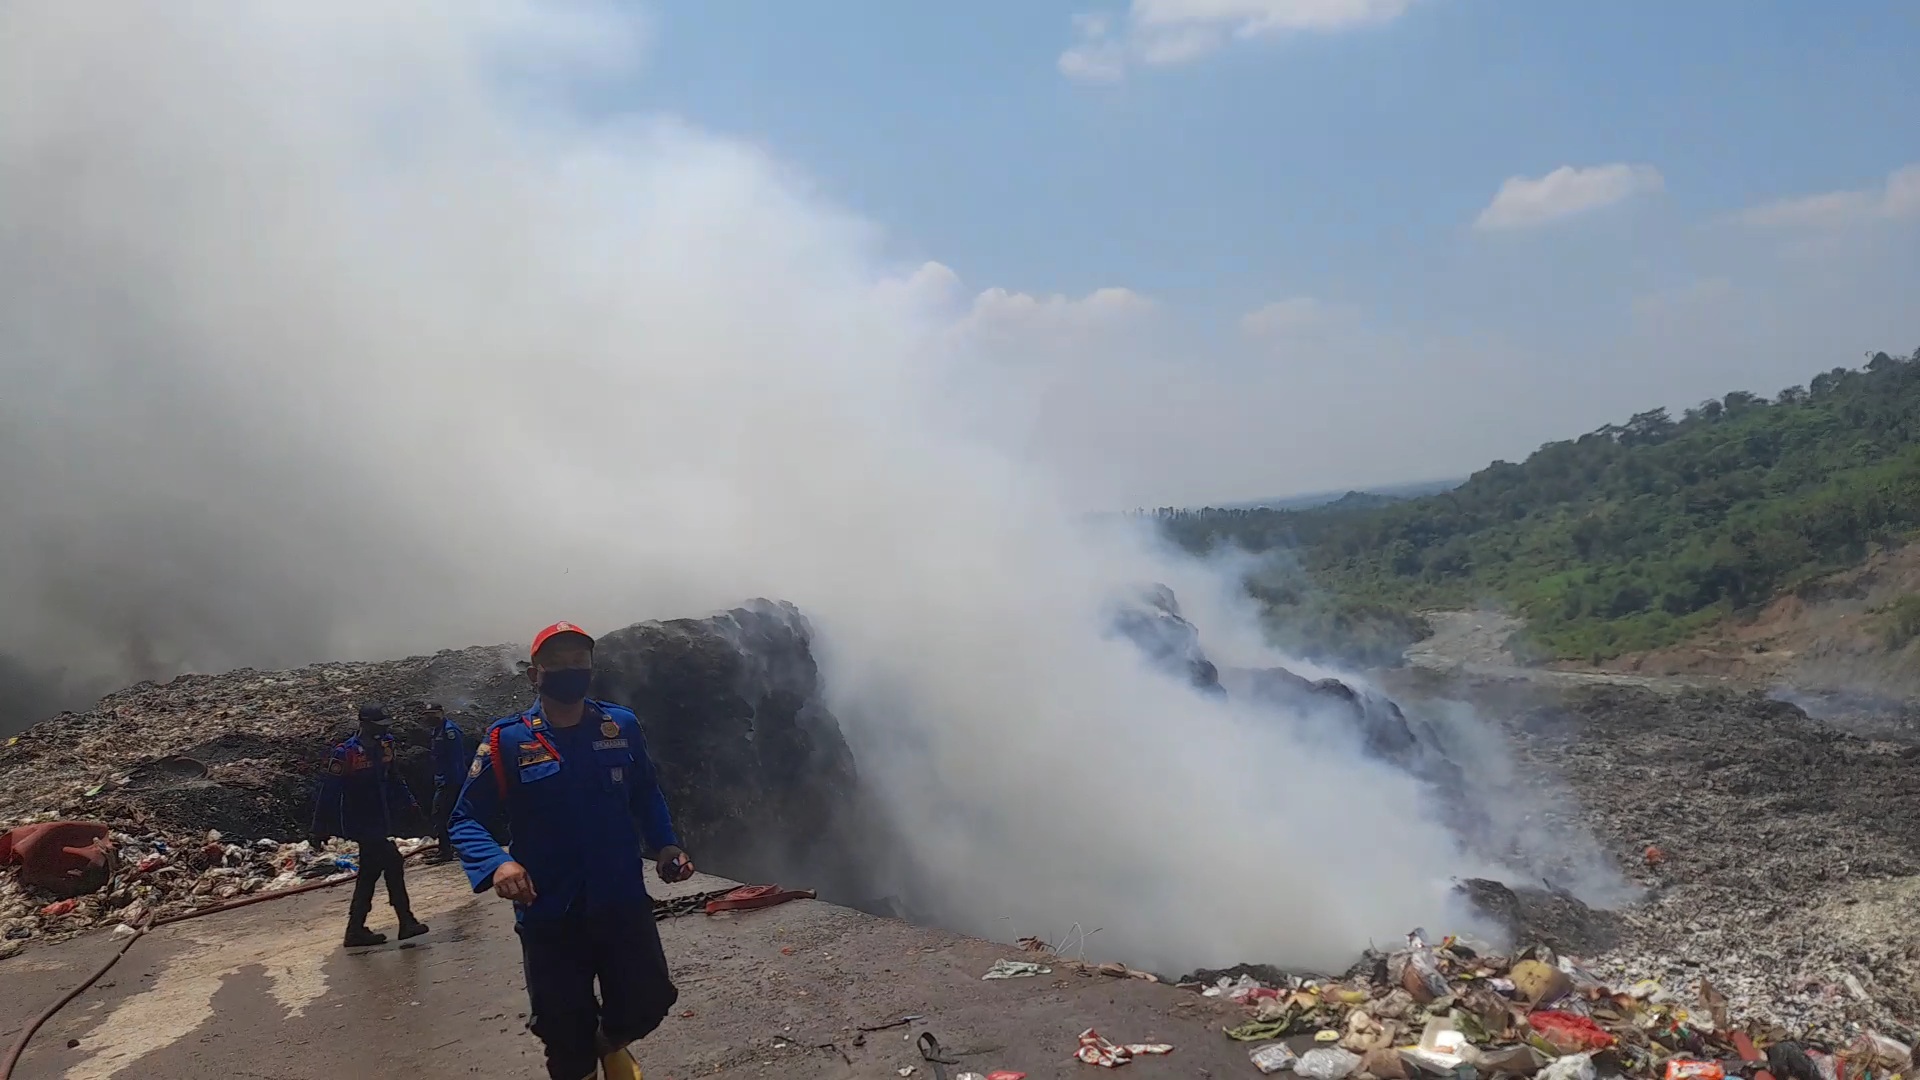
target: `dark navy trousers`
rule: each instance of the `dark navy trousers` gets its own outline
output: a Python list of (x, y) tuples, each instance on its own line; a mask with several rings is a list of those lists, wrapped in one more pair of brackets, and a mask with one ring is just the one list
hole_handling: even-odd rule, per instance
[(552, 1080), (579, 1080), (597, 1075), (599, 1056), (597, 1034), (603, 1032), (615, 1046), (640, 1039), (657, 1029), (677, 1000), (650, 900), (636, 905), (589, 913), (574, 910), (557, 920), (521, 923), (518, 927), (530, 1006), (529, 1027), (544, 1044), (548, 1073)]

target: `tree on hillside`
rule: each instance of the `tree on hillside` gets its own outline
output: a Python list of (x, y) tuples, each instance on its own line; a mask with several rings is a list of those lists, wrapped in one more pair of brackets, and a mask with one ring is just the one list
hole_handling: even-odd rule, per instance
[[(1920, 349), (1906, 360), (1874, 351), (1860, 370), (1836, 368), (1769, 398), (1738, 390), (1687, 409), (1676, 422), (1665, 409), (1650, 409), (1575, 439), (1545, 444), (1521, 463), (1496, 461), (1448, 493), (1376, 505), (1363, 500), (1306, 510), (1160, 510), (1158, 524), (1175, 541), (1196, 552), (1230, 545), (1254, 552), (1286, 550), (1309, 580), (1340, 602), (1370, 605), (1375, 612), (1504, 598), (1529, 615), (1534, 643), (1551, 656), (1592, 657), (1667, 644), (1732, 611), (1763, 602), (1777, 590), (1859, 558), (1871, 545), (1899, 542), (1920, 526)], [(1262, 599), (1272, 607), (1290, 602), (1271, 592)]]

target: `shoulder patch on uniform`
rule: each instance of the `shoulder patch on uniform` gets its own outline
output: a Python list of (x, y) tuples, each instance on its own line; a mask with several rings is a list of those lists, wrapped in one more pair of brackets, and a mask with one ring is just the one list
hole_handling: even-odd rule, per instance
[(487, 756), (487, 752), (483, 749), (480, 753), (476, 755), (470, 766), (468, 773), (468, 779), (477, 778), (481, 773), (485, 764)]
[(345, 769), (345, 765), (343, 760), (340, 756), (336, 755), (328, 762), (328, 771), (334, 775), (340, 775), (344, 773)]

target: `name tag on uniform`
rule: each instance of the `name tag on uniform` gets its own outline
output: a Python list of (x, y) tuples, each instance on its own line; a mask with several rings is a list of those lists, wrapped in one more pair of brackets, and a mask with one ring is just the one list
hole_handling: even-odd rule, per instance
[(593, 741), (592, 746), (594, 750), (623, 749), (628, 748), (629, 740), (622, 738), (612, 738)]

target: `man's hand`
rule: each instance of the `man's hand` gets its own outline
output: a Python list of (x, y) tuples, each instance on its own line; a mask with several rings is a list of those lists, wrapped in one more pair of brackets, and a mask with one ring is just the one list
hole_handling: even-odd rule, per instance
[(695, 871), (690, 859), (682, 849), (670, 846), (662, 849), (658, 854), (657, 870), (662, 881), (669, 883), (677, 883), (691, 878)]
[(494, 890), (496, 894), (517, 904), (531, 904), (537, 897), (532, 881), (523, 867), (516, 862), (509, 861), (497, 868), (493, 876)]

